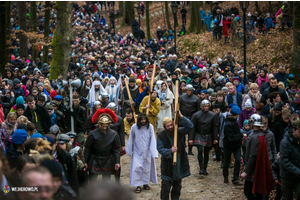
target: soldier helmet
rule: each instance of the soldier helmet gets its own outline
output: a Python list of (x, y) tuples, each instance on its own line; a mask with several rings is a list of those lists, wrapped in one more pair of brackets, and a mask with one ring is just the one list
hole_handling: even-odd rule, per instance
[(204, 99), (201, 103), (201, 106), (210, 106), (210, 102), (209, 101), (205, 99), (205, 101)]
[(185, 86), (186, 90), (195, 90), (194, 87), (190, 84), (189, 83), (186, 87)]
[(115, 111), (117, 107), (115, 103), (113, 102), (111, 102), (107, 105), (106, 109), (107, 108), (111, 110)]

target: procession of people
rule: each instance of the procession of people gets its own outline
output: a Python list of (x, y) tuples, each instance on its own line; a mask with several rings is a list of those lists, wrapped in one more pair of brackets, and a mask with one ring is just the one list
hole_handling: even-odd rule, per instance
[[(0, 199), (34, 200), (39, 199), (92, 199), (92, 194), (107, 199), (121, 199), (122, 194), (125, 199), (133, 199), (131, 193), (139, 194), (151, 189), (152, 185), (159, 184), (161, 188), (160, 195), (154, 199), (180, 199), (182, 192), (182, 179), (191, 176), (190, 161), (194, 156), (198, 159), (197, 176), (212, 176), (212, 170), (208, 162), (219, 162), (224, 184), (244, 186), (244, 194), (247, 199), (268, 199), (271, 192), (276, 189), (276, 199), (300, 199), (300, 119), (300, 90), (291, 73), (282, 65), (270, 71), (268, 64), (259, 65), (254, 62), (244, 78), (244, 64), (229, 51), (224, 55), (219, 55), (216, 63), (211, 61), (208, 53), (194, 52), (184, 58), (173, 43), (173, 32), (160, 28), (159, 36), (166, 35), (168, 43), (160, 43), (154, 38), (147, 42), (141, 41), (132, 32), (122, 35), (109, 28), (104, 17), (99, 15), (107, 2), (86, 2), (80, 6), (74, 1), (72, 19), (73, 25), (90, 26), (86, 31), (76, 33), (76, 40), (71, 44), (72, 49), (67, 78), (60, 76), (54, 80), (49, 79), (52, 56), (52, 51), (47, 55), (43, 55), (42, 46), (38, 51), (38, 58), (34, 61), (31, 56), (32, 48), (28, 45), (29, 56), (19, 55), (18, 48), (11, 49), (10, 61), (5, 67), (5, 74), (1, 74), (0, 101), (0, 183), (3, 190), (0, 194)], [(16, 36), (11, 39), (11, 47), (19, 47), (18, 21), (13, 17), (11, 31)], [(129, 183), (123, 183), (124, 168), (122, 159), (130, 160)], [(11, 192), (11, 187), (39, 187), (39, 192)], [(41, 33), (45, 29), (42, 15), (38, 21)], [(186, 24), (187, 9), (181, 9), (183, 23)], [(55, 18), (55, 2), (51, 2), (51, 18)], [(50, 22), (50, 35), (53, 36), (55, 25), (55, 20)], [(222, 23), (220, 16), (220, 9), (215, 9), (218, 24)], [(40, 12), (45, 7), (45, 3), (38, 3), (37, 7)], [(50, 62), (42, 63), (42, 56), (48, 56)], [(221, 37), (221, 30), (215, 28), (216, 37)], [(97, 179), (105, 182), (99, 190)], [(124, 190), (123, 185), (133, 187), (132, 191)], [(17, 12), (17, 8), (12, 3), (11, 8), (12, 13)], [(116, 186), (111, 186), (111, 179), (115, 180)], [(158, 173), (156, 163), (160, 163), (160, 170)], [(230, 168), (234, 168), (231, 181)], [(114, 6), (114, 2), (109, 2), (108, 7)], [(283, 10), (289, 5), (284, 1)]]

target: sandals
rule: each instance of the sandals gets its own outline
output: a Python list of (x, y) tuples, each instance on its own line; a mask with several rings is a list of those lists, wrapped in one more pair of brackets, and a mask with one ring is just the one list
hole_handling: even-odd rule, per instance
[(141, 193), (142, 188), (139, 186), (138, 186), (135, 191), (135, 193)]
[(143, 189), (148, 190), (150, 190), (150, 186), (148, 185), (143, 185)]

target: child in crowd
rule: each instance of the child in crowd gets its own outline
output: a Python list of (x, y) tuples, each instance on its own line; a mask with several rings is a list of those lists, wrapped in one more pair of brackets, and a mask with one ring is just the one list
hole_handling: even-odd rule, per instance
[(241, 129), (240, 130), (240, 131), (243, 136), (242, 148), (243, 154), (242, 156), (244, 165), (246, 165), (247, 164), (245, 160), (246, 148), (247, 139), (248, 137), (253, 131), (250, 126), (249, 124), (249, 120), (244, 120), (243, 124), (243, 128)]
[[(215, 104), (211, 107), (213, 107), (213, 111), (217, 116), (219, 120), (219, 130), (220, 130), (220, 126), (223, 122), (223, 116), (220, 112), (220, 105), (216, 104)], [(216, 144), (215, 146), (214, 144), (213, 156), (213, 160), (217, 160), (215, 161), (219, 162), (221, 161), (221, 148), (218, 147), (218, 144)], [(219, 141), (220, 133), (220, 132), (218, 134), (218, 139)]]
[(243, 128), (243, 124), (244, 120), (249, 119), (252, 114), (254, 114), (255, 110), (256, 109), (252, 107), (252, 104), (250, 99), (246, 99), (248, 100), (245, 103), (245, 109), (242, 109), (241, 113), (240, 113), (238, 121), (239, 125), (240, 130), (241, 129)]

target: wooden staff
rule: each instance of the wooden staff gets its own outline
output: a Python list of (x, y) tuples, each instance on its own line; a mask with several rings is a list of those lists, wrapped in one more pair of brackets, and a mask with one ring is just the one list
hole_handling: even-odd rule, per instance
[(124, 78), (126, 89), (127, 89), (128, 97), (130, 102), (131, 108), (133, 112), (133, 116), (135, 121), (136, 124), (137, 122), (137, 118), (136, 117), (134, 104), (133, 100), (131, 96), (130, 90), (128, 84), (127, 78), (126, 77)]
[[(151, 106), (150, 105), (151, 101), (151, 93), (153, 89), (154, 78), (155, 76), (156, 64), (154, 64), (152, 75), (150, 84), (149, 89), (149, 97), (147, 105)], [(149, 108), (147, 108), (146, 111), (146, 115), (149, 115)]]
[[(174, 123), (174, 146), (177, 147), (177, 138), (178, 124), (179, 110), (178, 95), (179, 95), (178, 92), (179, 82), (180, 81), (176, 80), (175, 87), (175, 106)], [(176, 165), (177, 163), (177, 151), (173, 153), (173, 165)]]

